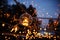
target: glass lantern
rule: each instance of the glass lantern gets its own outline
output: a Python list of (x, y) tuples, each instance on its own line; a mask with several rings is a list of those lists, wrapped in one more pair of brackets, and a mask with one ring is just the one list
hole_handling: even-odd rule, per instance
[(19, 24), (24, 25), (22, 26), (27, 26), (31, 25), (33, 19), (31, 15), (27, 13), (25, 13), (20, 16)]

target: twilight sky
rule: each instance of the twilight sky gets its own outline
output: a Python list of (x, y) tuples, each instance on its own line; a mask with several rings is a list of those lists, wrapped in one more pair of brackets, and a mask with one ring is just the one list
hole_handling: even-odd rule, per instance
[[(37, 9), (37, 13), (38, 17), (45, 17), (43, 18), (47, 17), (50, 18), (51, 17), (55, 18), (59, 15), (57, 14), (60, 13), (59, 9), (60, 11), (60, 0), (17, 0), (17, 1), (26, 5), (26, 7), (29, 7), (30, 4), (32, 4), (34, 8), (35, 7)], [(16, 3), (12, 0), (8, 0), (8, 4), (13, 5), (11, 4), (15, 4)], [(45, 23), (47, 22), (45, 21), (44, 21)]]

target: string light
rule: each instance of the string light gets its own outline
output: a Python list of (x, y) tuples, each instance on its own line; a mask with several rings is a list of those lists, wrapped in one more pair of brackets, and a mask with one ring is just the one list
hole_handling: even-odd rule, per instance
[(21, 33), (21, 32), (22, 31), (18, 32)]
[(10, 37), (7, 38), (10, 39)]
[(16, 32), (20, 29), (19, 28), (16, 24), (12, 29), (11, 32), (14, 32), (12, 31)]
[[(27, 31), (27, 34), (26, 34), (26, 39), (30, 38), (29, 39), (32, 39), (34, 37), (35, 38), (36, 37), (40, 38), (41, 35), (42, 37), (46, 37), (47, 39), (48, 37), (51, 38), (51, 37), (56, 38), (56, 36), (53, 37), (53, 35), (51, 35), (51, 33), (48, 33), (48, 32), (44, 32), (44, 34), (38, 33), (38, 32), (37, 33), (35, 29), (33, 30), (33, 32), (32, 31), (28, 29)], [(22, 14), (20, 17), (19, 23), (24, 26), (30, 27), (30, 25), (32, 24), (32, 20), (33, 20), (32, 16), (29, 14), (27, 13)], [(16, 33), (19, 30), (19, 27), (16, 25), (13, 26), (12, 30), (10, 31), (13, 32), (14, 31)], [(8, 13), (4, 14), (4, 16), (7, 16), (7, 19), (10, 16), (10, 14), (8, 14)], [(57, 21), (54, 21), (54, 25), (57, 25), (58, 23)], [(17, 21), (17, 19), (15, 18), (15, 15), (13, 19), (14, 21)], [(44, 14), (41, 13), (41, 17), (44, 17)], [(5, 26), (5, 23), (2, 23), (3, 28)], [(10, 39), (10, 37), (7, 39), (7, 36), (5, 36), (6, 40)], [(19, 33), (26, 33), (24, 31), (22, 32), (20, 31)], [(20, 36), (20, 35), (16, 35), (14, 34), (15, 37)], [(46, 13), (47, 14), (47, 18), (49, 16), (48, 14), (49, 14), (48, 12)], [(26, 2), (23, 2), (23, 4), (26, 4)], [(48, 29), (44, 28), (45, 31)], [(34, 1), (32, 1), (32, 6)], [(37, 6), (37, 4), (34, 5)], [(50, 16), (50, 17), (53, 17), (53, 16)], [(42, 30), (42, 28), (39, 29)], [(4, 35), (4, 33), (1, 34)], [(56, 16), (58, 15), (55, 14)], [(11, 27), (8, 26), (9, 28)], [(34, 35), (31, 34), (33, 33)], [(31, 9), (30, 11), (32, 11)], [(57, 36), (59, 38), (59, 36)], [(22, 38), (24, 40), (24, 38)], [(11, 23), (12, 23), (12, 20)], [(56, 30), (56, 27), (55, 30)], [(56, 40), (56, 39), (53, 39)], [(49, 26), (49, 24), (48, 25)], [(44, 9), (43, 9), (44, 10)], [(23, 11), (23, 10), (22, 10)], [(1, 15), (2, 16), (2, 15)], [(45, 34), (45, 35), (44, 35)], [(30, 35), (31, 35), (31, 36)]]
[(46, 31), (46, 28), (43, 29)]
[(42, 30), (42, 28), (39, 29)]
[(3, 28), (5, 25), (5, 23), (3, 23), (2, 26)]
[(5, 36), (5, 40), (7, 37), (8, 36)]

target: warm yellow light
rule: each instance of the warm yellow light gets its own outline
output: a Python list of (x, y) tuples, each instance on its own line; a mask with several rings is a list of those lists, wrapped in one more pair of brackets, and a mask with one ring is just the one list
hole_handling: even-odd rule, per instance
[(43, 29), (46, 31), (46, 28)]
[(42, 28), (39, 29), (42, 30)]
[(2, 26), (4, 27), (5, 25), (3, 22)]
[(45, 35), (48, 35), (48, 32), (44, 32)]
[(13, 28), (12, 28), (11, 32), (14, 31), (16, 32), (17, 31), (17, 27)]
[(57, 28), (54, 29), (57, 30)]
[(21, 23), (25, 26), (28, 26), (28, 23)]
[(41, 34), (42, 33), (38, 33), (37, 32), (36, 37), (40, 38)]
[(7, 18), (11, 16), (9, 15), (11, 14), (7, 13), (3, 15), (7, 17)]
[(14, 14), (13, 21), (17, 21), (17, 19), (15, 15)]
[(23, 31), (22, 33), (24, 33)]
[(54, 26), (57, 26), (58, 25), (58, 21), (56, 19), (54, 22)]
[(13, 36), (16, 37), (18, 36), (14, 34)]
[(18, 30), (18, 26), (16, 25), (12, 28), (11, 33), (12, 31), (17, 32)]
[(56, 38), (56, 36), (52, 37), (55, 38)]
[(4, 35), (4, 33), (1, 34)]
[(6, 14), (8, 18), (10, 15), (10, 14)]
[(59, 38), (59, 36), (56, 37)]
[(10, 38), (11, 37), (7, 38), (10, 39)]
[(53, 35), (50, 36), (53, 37)]
[(21, 15), (19, 20), (19, 24), (20, 24), (24, 26), (30, 26), (32, 22), (33, 19), (31, 15), (27, 13), (25, 13)]
[(4, 39), (7, 40), (9, 39)]
[(30, 30), (28, 29), (27, 31), (29, 35), (32, 34)]
[(56, 40), (55, 38), (54, 40)]
[(17, 26), (16, 28), (15, 26), (15, 33), (18, 29)]
[(7, 36), (4, 37), (7, 38)]
[(28, 18), (25, 18), (22, 23), (24, 26), (28, 26), (29, 24)]
[(51, 39), (51, 36), (49, 36), (49, 39)]
[(30, 38), (29, 37), (28, 33), (27, 35), (26, 33), (26, 39)]
[(48, 34), (51, 35), (51, 33)]
[(35, 28), (33, 31), (35, 32)]
[(18, 32), (21, 33), (21, 32), (22, 31)]

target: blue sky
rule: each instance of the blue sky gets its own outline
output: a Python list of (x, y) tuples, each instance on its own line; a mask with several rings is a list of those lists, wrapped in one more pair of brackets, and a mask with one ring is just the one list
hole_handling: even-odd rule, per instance
[[(59, 10), (58, 6), (59, 2), (58, 0), (17, 0), (17, 1), (26, 5), (26, 7), (29, 7), (30, 3), (31, 4), (37, 9), (37, 13), (39, 17), (54, 17), (52, 18), (58, 17), (56, 15), (57, 13), (58, 15), (57, 10)], [(16, 3), (12, 0), (8, 0), (8, 3), (11, 5)]]
[[(49, 17), (50, 18), (51, 17), (56, 18), (58, 14), (60, 11), (58, 10), (60, 10), (60, 6), (57, 5), (60, 5), (60, 0), (17, 0), (17, 1), (26, 5), (26, 7), (29, 7), (30, 4), (34, 5), (32, 6), (36, 8), (37, 12), (37, 16), (40, 17)], [(15, 4), (16, 3), (12, 0), (8, 0), (8, 4), (13, 5), (11, 4)], [(44, 22), (46, 23), (45, 20)], [(58, 11), (59, 11), (59, 12), (58, 12)]]

